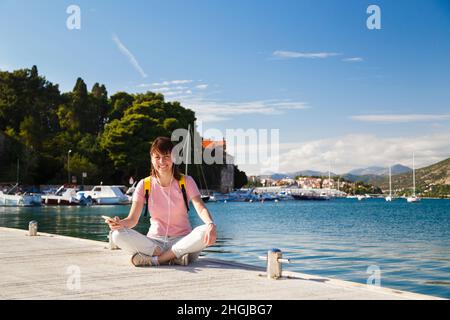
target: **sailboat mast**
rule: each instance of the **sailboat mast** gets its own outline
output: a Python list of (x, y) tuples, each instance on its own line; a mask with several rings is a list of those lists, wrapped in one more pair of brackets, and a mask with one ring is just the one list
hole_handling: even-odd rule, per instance
[(17, 159), (17, 181), (16, 182), (18, 186), (19, 183), (19, 165), (20, 167), (19, 159)]
[(415, 170), (415, 155), (413, 152), (413, 195), (415, 198), (416, 192), (415, 194), (416, 190), (416, 185)]
[(328, 191), (330, 197), (331, 193), (331, 163), (330, 161), (329, 168), (329, 173), (328, 171), (329, 175), (328, 173), (329, 178)]
[(188, 165), (190, 154), (190, 123), (188, 126), (188, 133), (186, 139), (187, 146), (186, 153), (185, 173), (186, 176), (188, 173)]
[(392, 173), (391, 166), (389, 166), (389, 195), (391, 198), (392, 194)]

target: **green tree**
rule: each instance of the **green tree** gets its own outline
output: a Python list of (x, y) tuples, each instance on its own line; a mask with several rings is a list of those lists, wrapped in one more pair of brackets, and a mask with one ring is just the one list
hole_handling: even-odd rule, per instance
[(91, 91), (91, 102), (93, 105), (92, 109), (96, 111), (96, 133), (103, 131), (105, 125), (108, 121), (108, 114), (110, 113), (111, 107), (108, 100), (108, 94), (105, 86), (103, 85), (100, 86), (98, 83), (95, 83)]
[(111, 107), (110, 111), (108, 115), (108, 121), (112, 121), (113, 120), (122, 118), (122, 117), (127, 109), (132, 106), (134, 100), (133, 96), (125, 92), (118, 92), (110, 97), (110, 99), (109, 103)]
[[(83, 171), (87, 173), (87, 178), (83, 180), (85, 184), (90, 182), (96, 183), (98, 179), (99, 175), (99, 168), (94, 164), (87, 158), (77, 153), (70, 156), (70, 168), (71, 176), (77, 176), (77, 183), (81, 184)], [(68, 170), (67, 166), (68, 164), (66, 160), (64, 167), (64, 172)]]

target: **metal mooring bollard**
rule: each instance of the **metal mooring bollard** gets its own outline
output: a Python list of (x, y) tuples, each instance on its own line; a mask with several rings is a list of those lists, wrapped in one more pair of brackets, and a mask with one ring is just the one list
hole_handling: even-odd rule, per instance
[(113, 239), (112, 235), (113, 231), (111, 230), (109, 233), (108, 237), (109, 239), (109, 249), (112, 250), (116, 250), (120, 248), (113, 242)]
[(282, 253), (280, 249), (272, 248), (274, 249), (269, 250), (267, 256), (260, 256), (259, 259), (268, 261), (267, 262), (267, 278), (270, 279), (280, 279), (282, 276), (282, 267), (281, 263), (290, 263), (290, 259), (283, 259), (282, 257)]
[(29, 236), (37, 236), (38, 224), (38, 222), (36, 221), (30, 221), (29, 224)]
[(269, 250), (267, 256), (267, 277), (270, 279), (277, 279), (281, 278), (282, 274), (282, 266), (280, 261), (278, 260), (282, 258), (282, 254), (281, 250), (277, 249), (273, 249)]

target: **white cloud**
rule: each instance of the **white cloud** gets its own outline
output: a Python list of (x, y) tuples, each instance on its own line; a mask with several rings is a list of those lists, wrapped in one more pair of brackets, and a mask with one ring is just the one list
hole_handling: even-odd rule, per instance
[(174, 96), (179, 95), (185, 92), (180, 90), (178, 91), (170, 91), (164, 92), (164, 96)]
[(279, 102), (281, 103), (276, 103), (276, 106), (281, 109), (298, 110), (308, 109), (311, 107), (306, 104), (307, 103), (301, 102)]
[(134, 56), (125, 46), (115, 34), (114, 34), (112, 38), (113, 42), (114, 41), (118, 48), (120, 52), (126, 56), (131, 64), (135, 69), (135, 70), (139, 72), (142, 77), (146, 79), (147, 75), (142, 68), (137, 60)]
[(342, 59), (342, 61), (347, 62), (360, 62), (364, 61), (364, 59), (360, 57), (354, 57), (350, 58)]
[(353, 120), (367, 122), (390, 123), (400, 123), (417, 122), (440, 121), (450, 120), (450, 114), (385, 114), (381, 115), (365, 115), (351, 116), (350, 118)]
[(416, 167), (428, 166), (450, 157), (450, 132), (438, 134), (412, 137), (395, 137), (383, 138), (369, 134), (353, 134), (339, 137), (308, 141), (303, 143), (280, 143), (279, 148), (279, 157), (275, 157), (267, 161), (261, 161), (256, 165), (247, 163), (239, 163), (239, 168), (249, 175), (274, 173), (272, 172), (261, 172), (261, 168), (279, 167), (277, 173), (290, 173), (302, 170), (315, 170), (327, 172), (330, 164), (333, 172), (341, 174), (346, 173), (353, 169), (371, 166), (387, 166), (399, 163), (411, 167), (412, 163), (412, 153), (415, 152)]
[(173, 91), (179, 90), (177, 91), (188, 89), (187, 87), (182, 86), (179, 86), (175, 87), (166, 87), (152, 88), (151, 91), (158, 92), (163, 92), (161, 93)]
[(151, 84), (147, 84), (143, 83), (138, 85), (137, 86), (137, 87), (142, 88), (151, 87)]
[(339, 53), (326, 52), (322, 52), (308, 53), (304, 52), (286, 51), (278, 50), (274, 52), (273, 51), (273, 56), (280, 58), (286, 58), (284, 59), (293, 58), (297, 58), (322, 59), (330, 57), (339, 55)]
[(193, 82), (193, 80), (172, 80), (170, 81), (165, 81), (158, 83), (145, 84), (147, 85), (145, 86), (167, 86), (181, 84), (185, 84)]
[(285, 113), (287, 109), (296, 110), (306, 109), (311, 108), (305, 104), (307, 103), (282, 100), (260, 100), (240, 102), (220, 101), (206, 99), (199, 97), (190, 97), (183, 99), (176, 97), (184, 106), (195, 111), (198, 119), (204, 122), (213, 122), (229, 120), (240, 115), (258, 114), (267, 115), (276, 115)]
[(195, 88), (202, 90), (207, 89), (208, 88), (208, 84), (200, 84), (202, 85), (197, 85)]
[(417, 167), (429, 165), (450, 157), (450, 132), (425, 136), (409, 137), (399, 137), (383, 138), (368, 134), (354, 134), (338, 137), (311, 141), (295, 144), (280, 144), (280, 157), (272, 161), (279, 161), (280, 172), (292, 172), (309, 169), (314, 170), (327, 171), (331, 161), (332, 165), (332, 171), (338, 173), (345, 173), (356, 168), (371, 166), (387, 166), (399, 163), (408, 166), (412, 166), (412, 153), (415, 152), (416, 162)]

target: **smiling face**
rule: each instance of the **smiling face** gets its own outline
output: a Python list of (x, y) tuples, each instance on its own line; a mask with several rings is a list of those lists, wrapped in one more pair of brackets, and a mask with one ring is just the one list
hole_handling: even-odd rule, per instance
[(151, 154), (151, 158), (152, 166), (160, 176), (163, 175), (170, 174), (172, 173), (173, 161), (170, 153), (162, 154), (158, 152), (154, 152)]
[(174, 176), (178, 180), (181, 178), (178, 167), (174, 163), (174, 156), (172, 153), (174, 146), (170, 138), (168, 137), (157, 137), (153, 142), (150, 149), (151, 165), (151, 175), (155, 177), (156, 176), (165, 176), (169, 174)]

